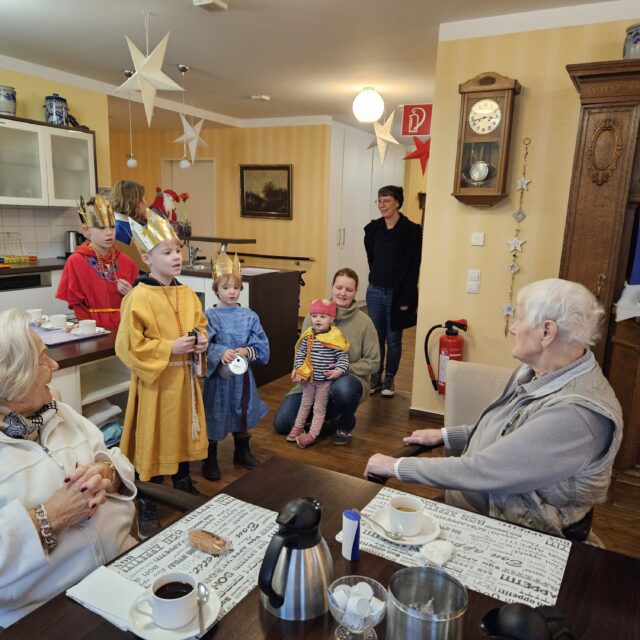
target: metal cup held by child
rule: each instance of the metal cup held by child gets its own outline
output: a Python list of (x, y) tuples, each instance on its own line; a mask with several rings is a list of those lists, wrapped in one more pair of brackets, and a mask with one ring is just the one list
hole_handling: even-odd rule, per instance
[(220, 364), (219, 371), (221, 377), (228, 378), (243, 375), (248, 369), (248, 362), (246, 358), (237, 354), (233, 361), (228, 364)]

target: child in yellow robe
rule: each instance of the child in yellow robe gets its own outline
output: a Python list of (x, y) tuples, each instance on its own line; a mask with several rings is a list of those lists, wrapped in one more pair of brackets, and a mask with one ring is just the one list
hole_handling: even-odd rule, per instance
[(180, 243), (169, 223), (160, 216), (151, 213), (144, 227), (132, 220), (133, 239), (142, 254), (142, 259), (150, 268), (150, 274), (139, 278), (136, 285), (124, 298), (121, 309), (121, 322), (115, 345), (117, 356), (133, 371), (120, 449), (132, 460), (141, 480), (147, 480), (160, 475), (172, 475), (174, 487), (198, 495), (190, 476), (189, 461), (206, 459), (208, 445), (205, 416), (200, 385), (193, 371), (199, 368), (197, 375), (204, 375), (206, 359), (202, 355), (207, 348), (206, 319), (199, 300), (192, 289), (176, 280), (181, 271), (182, 260)]

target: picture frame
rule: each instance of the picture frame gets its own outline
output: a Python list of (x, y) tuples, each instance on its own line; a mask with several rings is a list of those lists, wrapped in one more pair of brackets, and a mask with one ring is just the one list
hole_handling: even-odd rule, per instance
[(240, 165), (241, 217), (263, 218), (292, 220), (292, 165)]

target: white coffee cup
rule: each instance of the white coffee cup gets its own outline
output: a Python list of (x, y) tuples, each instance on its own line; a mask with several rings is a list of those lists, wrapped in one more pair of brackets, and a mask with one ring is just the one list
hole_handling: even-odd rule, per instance
[(193, 620), (197, 612), (197, 580), (193, 575), (183, 572), (172, 572), (159, 577), (153, 582), (152, 587), (139, 597), (134, 604), (135, 608), (142, 613), (150, 616), (158, 627), (166, 629), (176, 629), (184, 626)]
[(79, 331), (81, 334), (88, 335), (95, 334), (97, 330), (97, 324), (95, 320), (89, 319), (85, 319), (83, 320), (79, 320), (78, 325)]
[(400, 533), (405, 536), (415, 536), (421, 532), (423, 525), (423, 505), (420, 499), (409, 496), (395, 496), (390, 501), (388, 510), (390, 527), (392, 531)]
[(62, 314), (55, 314), (50, 316), (49, 317), (49, 321), (52, 327), (59, 328), (66, 328), (67, 319), (66, 315)]
[(37, 309), (33, 308), (35, 309), (27, 309), (26, 312), (28, 315), (32, 323), (35, 323), (43, 319), (43, 314), (42, 309)]

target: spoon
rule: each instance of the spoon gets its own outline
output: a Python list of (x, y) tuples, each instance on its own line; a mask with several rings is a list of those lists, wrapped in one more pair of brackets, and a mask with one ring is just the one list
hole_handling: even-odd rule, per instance
[(382, 525), (368, 516), (364, 514), (356, 509), (353, 509), (353, 511), (359, 514), (372, 528), (376, 529), (384, 535), (393, 540), (403, 540), (406, 538), (401, 533), (388, 530)]
[(209, 591), (205, 584), (201, 583), (198, 583), (197, 588), (197, 603), (198, 607), (199, 629), (200, 635), (204, 634), (204, 629), (203, 608), (204, 604), (208, 601), (209, 597)]

